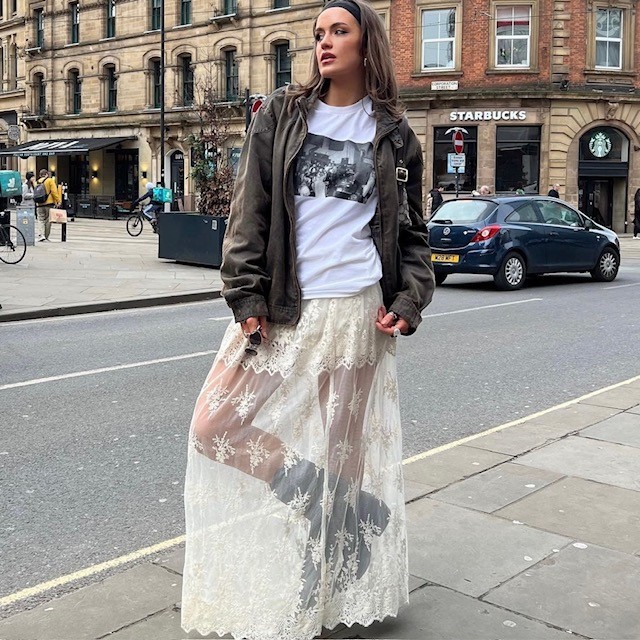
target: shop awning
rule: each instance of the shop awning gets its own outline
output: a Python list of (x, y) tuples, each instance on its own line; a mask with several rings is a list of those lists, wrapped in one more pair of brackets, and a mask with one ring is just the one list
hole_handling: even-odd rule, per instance
[(135, 137), (111, 137), (109, 138), (87, 138), (65, 139), (32, 141), (0, 150), (0, 156), (16, 156), (23, 157), (86, 154), (91, 151), (100, 149), (121, 143), (125, 141), (135, 140)]

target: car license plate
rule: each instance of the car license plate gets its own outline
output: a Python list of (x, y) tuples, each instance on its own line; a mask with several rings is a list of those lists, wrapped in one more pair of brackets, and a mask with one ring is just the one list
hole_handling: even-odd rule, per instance
[(459, 255), (455, 254), (432, 253), (431, 258), (432, 262), (453, 263), (459, 263)]

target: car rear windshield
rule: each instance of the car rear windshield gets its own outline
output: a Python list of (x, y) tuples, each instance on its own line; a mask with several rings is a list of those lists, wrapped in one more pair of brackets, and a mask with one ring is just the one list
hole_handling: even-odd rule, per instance
[(430, 222), (440, 222), (448, 224), (477, 222), (486, 219), (495, 208), (495, 203), (484, 200), (451, 200), (443, 203), (430, 220)]

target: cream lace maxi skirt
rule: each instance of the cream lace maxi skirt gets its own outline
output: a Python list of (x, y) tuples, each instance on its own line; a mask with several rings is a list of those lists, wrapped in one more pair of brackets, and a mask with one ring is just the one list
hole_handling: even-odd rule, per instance
[(394, 339), (375, 330), (375, 317), (382, 298), (378, 284), (351, 298), (305, 300), (297, 327), (269, 326), (270, 338), (254, 355), (244, 354), (247, 343), (238, 324), (231, 323), (198, 399), (191, 425), (185, 491), (187, 537), (182, 605), (183, 629), (260, 640), (306, 640), (340, 623), (368, 625), (396, 613), (409, 596), (400, 429)]

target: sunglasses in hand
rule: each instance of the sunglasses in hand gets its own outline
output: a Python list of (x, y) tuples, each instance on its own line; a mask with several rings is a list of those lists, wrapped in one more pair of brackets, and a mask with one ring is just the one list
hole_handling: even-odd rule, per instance
[(257, 355), (257, 348), (262, 344), (261, 326), (259, 325), (253, 332), (249, 333), (245, 333), (245, 337), (249, 340), (249, 345), (245, 349), (245, 353), (248, 355)]

